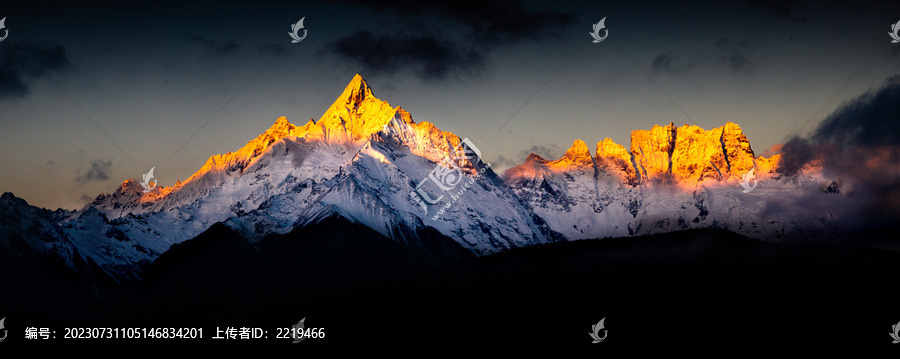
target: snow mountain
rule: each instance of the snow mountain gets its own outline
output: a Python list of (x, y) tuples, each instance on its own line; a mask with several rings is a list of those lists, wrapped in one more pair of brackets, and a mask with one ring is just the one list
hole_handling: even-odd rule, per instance
[[(549, 160), (533, 154), (522, 164), (498, 176), (475, 144), (426, 122), (414, 122), (410, 113), (375, 97), (364, 79), (357, 75), (319, 119), (297, 127), (282, 116), (270, 128), (235, 152), (212, 156), (195, 174), (171, 187), (158, 187), (147, 194), (136, 180), (126, 180), (112, 194), (102, 194), (79, 211), (51, 211), (35, 208), (8, 193), (0, 197), (0, 244), (11, 247), (11, 238), (22, 238), (27, 245), (47, 255), (58, 257), (85, 277), (97, 270), (122, 283), (141, 279), (141, 270), (174, 245), (193, 238), (220, 222), (253, 242), (272, 234), (283, 234), (336, 218), (371, 229), (391, 239), (415, 248), (436, 261), (459, 247), (476, 255), (487, 255), (508, 249), (558, 241), (642, 235), (692, 228), (722, 228), (753, 237), (768, 239), (794, 234), (829, 233), (834, 230), (829, 211), (809, 216), (787, 216), (771, 209), (771, 201), (799, 200), (803, 192), (796, 189), (820, 184), (822, 176), (812, 168), (802, 176), (787, 178), (776, 173), (778, 158), (756, 157), (738, 126), (732, 123), (707, 131), (695, 126), (656, 126), (648, 131), (633, 131), (630, 151), (608, 139), (599, 142), (593, 155), (584, 141), (577, 140), (561, 159)], [(759, 188), (745, 194), (738, 182), (752, 168)]]
[[(655, 126), (650, 130), (632, 131), (631, 151), (607, 138), (597, 144), (595, 155), (591, 155), (586, 144), (578, 139), (559, 160), (548, 161), (533, 153), (522, 165), (511, 168), (504, 173), (504, 179), (520, 199), (555, 232), (570, 240), (655, 234), (695, 228), (720, 228), (755, 238), (775, 240), (788, 236), (829, 236), (835, 234), (835, 208), (822, 207), (820, 212), (794, 210), (787, 216), (775, 207), (805, 202), (810, 192), (822, 192), (806, 188), (830, 184), (817, 168), (808, 168), (805, 172), (789, 178), (777, 172), (779, 154), (768, 158), (756, 156), (738, 125), (728, 122), (725, 126), (706, 131), (698, 126)], [(745, 175), (755, 187), (747, 192), (741, 184)], [(840, 197), (828, 198), (837, 208), (845, 204)]]

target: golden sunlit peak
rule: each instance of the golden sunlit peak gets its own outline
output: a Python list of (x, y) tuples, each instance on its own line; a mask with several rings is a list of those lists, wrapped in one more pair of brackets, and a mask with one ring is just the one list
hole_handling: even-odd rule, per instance
[(256, 139), (266, 141), (273, 139), (277, 139), (288, 136), (292, 135), (294, 131), (298, 128), (288, 121), (286, 117), (282, 116), (277, 119), (273, 125)]
[(730, 121), (728, 121), (727, 123), (726, 121), (725, 127), (730, 128), (732, 128), (740, 130), (740, 126), (737, 124)]
[(291, 125), (291, 124), (287, 119), (285, 116), (281, 116), (275, 121), (275, 125)]
[(356, 74), (345, 89), (340, 98), (346, 100), (346, 104), (353, 104), (358, 106), (363, 100), (369, 97), (373, 97), (373, 93), (365, 80), (358, 74)]
[(526, 159), (525, 163), (532, 162), (540, 163), (544, 163), (548, 162), (548, 161), (539, 155), (535, 153), (531, 153)]
[(580, 140), (575, 140), (572, 145), (565, 153), (562, 157), (554, 161), (549, 161), (534, 153), (530, 154), (526, 160), (526, 164), (539, 165), (546, 165), (548, 169), (553, 168), (558, 171), (560, 170), (564, 170), (572, 166), (577, 167), (591, 166), (594, 163), (589, 149), (584, 141)]
[(603, 141), (598, 142), (597, 146), (596, 157), (609, 156), (620, 156), (623, 154), (630, 156), (630, 153), (626, 150), (624, 146), (614, 142), (611, 138), (604, 138)]
[(286, 129), (289, 130), (295, 127), (293, 124), (288, 121), (286, 117), (282, 116), (277, 119), (267, 132), (269, 132), (275, 130), (282, 130)]
[(564, 155), (569, 158), (591, 157), (589, 150), (585, 142), (579, 139), (576, 139), (571, 147), (567, 151)]

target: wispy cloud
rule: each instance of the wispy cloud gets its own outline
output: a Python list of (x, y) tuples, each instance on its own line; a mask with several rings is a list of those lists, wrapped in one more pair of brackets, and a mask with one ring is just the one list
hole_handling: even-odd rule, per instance
[(850, 191), (865, 204), (860, 213), (868, 224), (896, 223), (900, 218), (900, 122), (895, 119), (900, 110), (900, 75), (895, 75), (885, 81), (879, 89), (870, 91), (844, 103), (830, 115), (807, 137), (796, 136), (787, 141), (781, 149), (782, 155), (779, 171), (786, 175), (794, 175), (808, 164), (819, 164), (824, 173), (842, 180), (844, 189)]
[(520, 151), (514, 155), (509, 157), (501, 155), (496, 160), (492, 161), (493, 167), (495, 172), (501, 173), (510, 168), (523, 164), (531, 154), (536, 154), (545, 159), (554, 160), (560, 158), (565, 151), (555, 144), (550, 143), (548, 144), (537, 144)]
[(484, 66), (484, 54), (454, 41), (435, 36), (406, 33), (402, 31), (391, 34), (376, 34), (367, 30), (363, 30), (337, 40), (329, 45), (331, 51), (343, 58), (354, 61), (363, 67), (365, 72), (373, 74), (395, 73), (401, 70), (411, 70), (422, 79), (442, 79), (452, 73), (459, 74), (471, 74), (482, 70)]
[(223, 42), (218, 42), (212, 39), (204, 37), (200, 35), (192, 33), (185, 33), (185, 36), (190, 42), (202, 45), (206, 49), (203, 55), (212, 56), (227, 56), (236, 54), (240, 47), (234, 40), (230, 40)]
[(716, 63), (733, 73), (752, 73), (756, 71), (758, 67), (758, 62), (761, 57), (752, 50), (749, 41), (741, 41), (735, 42), (726, 38), (722, 38), (717, 41), (714, 46), (714, 53), (713, 57)]
[(79, 202), (88, 203), (88, 202), (92, 202), (95, 198), (96, 197), (93, 197), (87, 193), (82, 193), (82, 194), (79, 198)]
[(658, 55), (651, 62), (651, 71), (654, 76), (661, 74), (677, 75), (689, 73), (699, 67), (714, 68), (736, 74), (750, 74), (756, 72), (763, 56), (756, 51), (752, 43), (748, 41), (736, 41), (726, 38), (719, 38), (710, 49), (691, 55), (685, 55), (674, 52), (669, 52)]
[(685, 61), (673, 52), (658, 55), (651, 63), (651, 71), (654, 76), (662, 73), (671, 74), (682, 74), (689, 71), (700, 63), (697, 61)]
[(758, 8), (764, 12), (777, 18), (787, 20), (801, 24), (807, 24), (807, 19), (799, 13), (798, 6), (799, 1), (793, 0), (750, 0), (749, 3), (753, 6)]
[[(391, 74), (410, 70), (422, 79), (440, 79), (453, 75), (475, 75), (484, 69), (489, 54), (498, 45), (513, 44), (526, 40), (536, 40), (559, 35), (563, 28), (575, 22), (575, 15), (551, 10), (529, 10), (524, 8), (520, 2), (491, 0), (477, 3), (447, 1), (417, 2), (402, 0), (380, 2), (372, 4), (351, 0), (346, 2), (373, 7), (376, 12), (395, 12), (407, 21), (402, 28), (416, 30), (381, 30), (377, 31), (361, 30), (335, 40), (323, 47), (324, 51), (361, 66), (363, 72)], [(439, 28), (431, 27), (419, 20), (428, 16), (463, 25), (464, 32), (451, 33)]]
[(88, 168), (83, 173), (79, 172), (79, 174), (75, 179), (77, 183), (82, 184), (95, 181), (100, 182), (108, 180), (112, 177), (110, 175), (112, 167), (112, 162), (110, 161), (96, 159), (91, 161)]
[(30, 91), (31, 85), (34, 80), (50, 72), (65, 72), (72, 67), (64, 48), (60, 45), (36, 44), (25, 42), (7, 43), (0, 47), (0, 101), (7, 99), (26, 96)]

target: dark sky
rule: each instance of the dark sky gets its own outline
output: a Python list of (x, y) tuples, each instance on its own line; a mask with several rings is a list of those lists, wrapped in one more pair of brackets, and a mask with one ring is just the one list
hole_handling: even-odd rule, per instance
[[(0, 7), (9, 35), (0, 45), (0, 192), (12, 192), (38, 206), (78, 208), (101, 192), (112, 192), (125, 179), (138, 178), (153, 166), (161, 185), (169, 186), (193, 173), (212, 155), (237, 150), (283, 115), (296, 124), (319, 118), (356, 72), (365, 77), (378, 97), (411, 112), (415, 121), (427, 121), (475, 142), (487, 158), (502, 169), (519, 163), (532, 151), (549, 158), (560, 156), (576, 138), (586, 141), (592, 149), (606, 136), (628, 147), (630, 131), (668, 122), (695, 124), (708, 129), (733, 121), (741, 125), (758, 155), (791, 135), (808, 133), (846, 101), (879, 86), (900, 71), (900, 44), (892, 44), (888, 32), (900, 18), (900, 5), (891, 2), (745, 1), (638, 2), (492, 1), (474, 3), (387, 1), (375, 6), (362, 2), (133, 2), (91, 1), (78, 4), (45, 2)], [(603, 18), (610, 37), (596, 45), (589, 35), (592, 25)], [(288, 35), (292, 24), (305, 17), (306, 39), (294, 45)]]

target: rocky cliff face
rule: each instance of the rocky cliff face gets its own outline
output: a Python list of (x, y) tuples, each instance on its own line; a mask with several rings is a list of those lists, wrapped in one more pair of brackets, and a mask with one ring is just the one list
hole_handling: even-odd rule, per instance
[(634, 159), (631, 153), (623, 146), (614, 142), (610, 138), (606, 138), (602, 141), (598, 142), (595, 159), (599, 170), (614, 177), (624, 183), (631, 185), (635, 185), (640, 183), (641, 177), (635, 166)]
[(749, 142), (738, 125), (728, 121), (725, 126), (707, 130), (697, 126), (685, 125), (677, 128), (671, 123), (666, 126), (654, 126), (650, 131), (640, 130), (632, 132), (631, 141), (631, 151), (635, 159), (635, 171), (640, 174), (643, 182), (670, 180), (679, 183), (695, 183), (707, 180), (723, 180), (744, 175), (752, 168), (757, 168), (756, 158)]
[(655, 125), (649, 131), (643, 130), (637, 130), (632, 132), (631, 141), (631, 152), (635, 157), (635, 162), (636, 170), (640, 175), (644, 182), (654, 179), (659, 179), (667, 177), (671, 174), (671, 162), (677, 134), (674, 125), (671, 124), (667, 126), (661, 126)]
[[(777, 179), (778, 156), (756, 157), (748, 140), (737, 124), (730, 123), (710, 130), (688, 125), (677, 127), (673, 124), (631, 132), (631, 151), (607, 138), (598, 143), (593, 162), (583, 142), (578, 139), (562, 158), (554, 161), (532, 154), (524, 164), (511, 168), (504, 174), (507, 184), (551, 229), (569, 239), (581, 239), (650, 234), (692, 228), (724, 228), (753, 237), (770, 238), (799, 230), (813, 232), (823, 228), (807, 225), (807, 219), (796, 222), (762, 211), (770, 197), (790, 202), (792, 184)], [(754, 173), (748, 184), (765, 183), (764, 187), (752, 193), (742, 192), (743, 188), (739, 183), (753, 169)]]
[[(636, 130), (631, 133), (631, 151), (607, 138), (598, 143), (593, 163), (583, 159), (591, 157), (584, 142), (577, 140), (561, 159), (554, 161), (546, 160), (534, 154), (523, 165), (510, 169), (506, 178), (516, 178), (537, 163), (545, 164), (559, 171), (572, 166), (585, 167), (596, 166), (602, 175), (615, 177), (625, 184), (631, 185), (661, 183), (671, 183), (689, 186), (706, 181), (725, 181), (743, 176), (754, 168), (757, 175), (773, 173), (777, 168), (778, 154), (769, 158), (755, 156), (749, 141), (737, 124), (729, 122), (722, 127), (706, 130), (698, 126), (685, 125), (680, 128), (671, 123), (665, 126), (654, 125), (650, 130)], [(541, 160), (533, 162), (534, 157)]]

